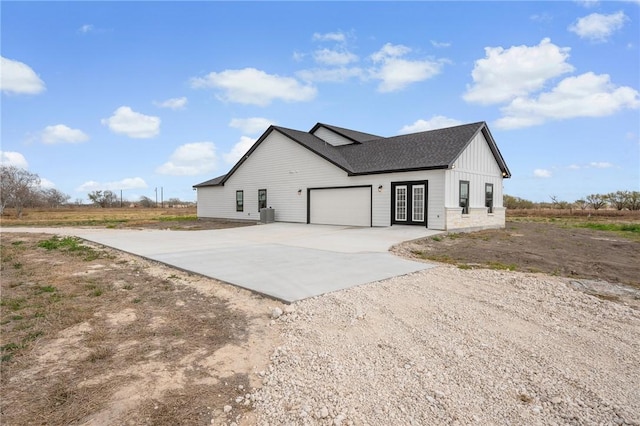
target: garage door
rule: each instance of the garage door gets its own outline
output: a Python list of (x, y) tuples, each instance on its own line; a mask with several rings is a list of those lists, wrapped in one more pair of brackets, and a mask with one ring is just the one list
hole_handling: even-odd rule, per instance
[(347, 225), (352, 226), (371, 226), (371, 186), (365, 187), (334, 188), (312, 189), (309, 192), (310, 196), (309, 209), (309, 222), (313, 224)]

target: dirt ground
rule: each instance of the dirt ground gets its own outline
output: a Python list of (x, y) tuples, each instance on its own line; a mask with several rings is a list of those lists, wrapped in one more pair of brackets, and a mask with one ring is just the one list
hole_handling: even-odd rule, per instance
[[(393, 249), (396, 253), (410, 257), (455, 264), (462, 268), (479, 268), (500, 269), (527, 272), (540, 272), (556, 276), (569, 277), (586, 286), (597, 287), (598, 282), (604, 282), (616, 287), (620, 284), (640, 290), (640, 242), (627, 238), (619, 233), (571, 227), (545, 222), (515, 222), (509, 221), (505, 229), (443, 235), (405, 243)], [(639, 293), (631, 290), (631, 296), (634, 300)]]
[(2, 314), (1, 319), (2, 373), (1, 424), (6, 425), (46, 424), (52, 425), (81, 424), (103, 425), (120, 424), (187, 425), (228, 423), (246, 418), (249, 405), (244, 398), (259, 382), (258, 373), (266, 367), (272, 346), (278, 342), (278, 334), (270, 319), (271, 308), (282, 304), (240, 289), (112, 250), (42, 234), (2, 234)]
[[(0, 421), (2, 425), (51, 424), (134, 425), (256, 424), (253, 397), (269, 370), (270, 358), (283, 339), (281, 322), (270, 319), (272, 307), (284, 308), (280, 303), (225, 284), (102, 247), (43, 234), (3, 233), (1, 238), (2, 276), (1, 328), (0, 343), (2, 347)], [(483, 268), (543, 273), (561, 276), (576, 289), (640, 309), (640, 243), (612, 232), (564, 227), (548, 223), (509, 222), (506, 229), (463, 234), (449, 234), (406, 243), (392, 249), (397, 254), (427, 261), (435, 260), (458, 265), (457, 270)], [(181, 221), (175, 225), (220, 227), (233, 225), (212, 221)], [(165, 228), (174, 223), (138, 225)]]

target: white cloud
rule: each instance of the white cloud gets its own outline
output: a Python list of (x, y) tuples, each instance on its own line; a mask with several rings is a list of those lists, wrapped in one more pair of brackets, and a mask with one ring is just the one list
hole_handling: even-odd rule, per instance
[(387, 43), (377, 52), (371, 55), (371, 59), (375, 64), (379, 64), (377, 68), (371, 68), (370, 73), (373, 78), (382, 80), (378, 87), (378, 91), (383, 92), (391, 92), (401, 90), (410, 84), (426, 80), (440, 73), (443, 63), (442, 61), (420, 60), (412, 60), (402, 59), (401, 57), (411, 52), (411, 48), (401, 45), (395, 45)]
[(615, 165), (609, 162), (591, 162), (588, 164), (584, 165), (572, 164), (566, 167), (569, 168), (567, 169), (574, 170), (587, 169), (591, 168), (602, 169), (611, 168)]
[(348, 51), (344, 50), (340, 51), (328, 49), (324, 49), (316, 50), (314, 53), (314, 60), (321, 64), (328, 65), (341, 66), (346, 65), (350, 63), (358, 61), (358, 56)]
[(621, 11), (608, 15), (604, 15), (596, 13), (591, 14), (585, 17), (580, 18), (573, 24), (567, 30), (574, 32), (580, 37), (599, 42), (604, 42), (617, 30), (621, 29), (626, 21), (630, 19)]
[(0, 164), (8, 166), (13, 166), (24, 169), (28, 169), (28, 164), (25, 158), (22, 154), (18, 152), (8, 151), (0, 151)]
[(45, 178), (40, 178), (40, 184), (39, 186), (44, 189), (50, 189), (55, 188), (56, 185), (51, 181)]
[(379, 92), (391, 92), (401, 90), (410, 84), (426, 80), (438, 74), (442, 67), (442, 63), (435, 62), (426, 60), (422, 61), (412, 61), (395, 58), (389, 58), (380, 69), (374, 72), (374, 76), (382, 81), (378, 87)]
[(225, 101), (262, 106), (268, 106), (273, 100), (279, 99), (288, 102), (298, 102), (309, 101), (315, 98), (317, 91), (315, 87), (308, 85), (303, 85), (294, 78), (269, 74), (251, 67), (238, 70), (226, 70), (219, 73), (212, 72), (203, 78), (191, 78), (191, 87), (196, 88), (208, 88), (221, 89), (224, 93), (220, 98)]
[(529, 17), (532, 21), (545, 24), (550, 23), (553, 21), (553, 16), (548, 13), (544, 12), (545, 13), (538, 14), (534, 14)]
[(569, 56), (570, 47), (561, 48), (551, 43), (550, 39), (545, 38), (536, 46), (516, 46), (506, 49), (499, 47), (485, 47), (486, 57), (476, 61), (472, 74), (474, 83), (463, 96), (466, 101), (484, 104), (492, 104), (509, 101), (519, 96), (523, 96), (543, 88), (546, 81), (550, 79), (574, 70), (573, 66), (566, 62)]
[(306, 81), (315, 82), (343, 82), (351, 78), (364, 78), (365, 73), (360, 67), (339, 67), (337, 68), (321, 68), (302, 70), (296, 73), (298, 77)]
[(548, 178), (552, 177), (552, 172), (546, 169), (535, 169), (533, 173), (534, 177), (539, 178)]
[(187, 97), (181, 97), (179, 98), (171, 98), (161, 102), (154, 102), (154, 106), (155, 105), (162, 108), (168, 108), (174, 110), (184, 109), (188, 102)]
[(575, 0), (576, 2), (584, 7), (589, 8), (597, 6), (599, 4), (599, 0)]
[(95, 181), (88, 181), (79, 186), (76, 190), (78, 192), (88, 192), (98, 190), (109, 190), (113, 191), (122, 190), (146, 188), (148, 186), (142, 178), (138, 177), (126, 178), (119, 181), (106, 182), (102, 183)]
[(405, 125), (399, 132), (401, 134), (415, 133), (420, 132), (443, 128), (450, 127), (462, 124), (462, 122), (458, 120), (438, 115), (440, 116), (434, 116), (428, 120), (424, 120), (420, 119), (409, 125)]
[(256, 141), (256, 139), (253, 139), (246, 136), (242, 136), (238, 142), (234, 146), (231, 151), (223, 155), (224, 160), (228, 163), (233, 164), (237, 162), (251, 147)]
[(126, 135), (132, 138), (151, 138), (158, 135), (161, 121), (159, 117), (145, 115), (134, 111), (129, 106), (123, 106), (118, 108), (110, 118), (101, 120), (101, 123), (108, 126), (112, 132)]
[(371, 55), (371, 59), (375, 62), (379, 62), (384, 61), (392, 57), (398, 57), (403, 56), (411, 52), (411, 48), (403, 45), (394, 45), (390, 43), (386, 43), (380, 50)]
[(549, 120), (559, 120), (580, 117), (598, 117), (610, 115), (624, 108), (635, 109), (640, 108), (640, 96), (637, 90), (627, 86), (617, 87), (611, 83), (609, 75), (605, 74), (599, 75), (590, 72), (578, 76), (565, 78), (554, 88), (549, 92), (542, 93), (536, 98), (520, 97), (515, 99), (507, 106), (502, 109), (504, 117), (496, 121), (497, 127), (505, 129), (526, 127), (543, 123)]
[(229, 124), (230, 127), (240, 129), (244, 133), (251, 134), (255, 134), (264, 132), (269, 126), (276, 123), (273, 121), (266, 118), (258, 117), (254, 117), (250, 118), (240, 119), (236, 118), (232, 119)]
[(73, 129), (63, 124), (57, 124), (59, 125), (48, 126), (42, 131), (41, 138), (42, 142), (46, 144), (67, 143), (78, 143), (87, 141), (90, 137), (79, 129)]
[(18, 61), (0, 57), (0, 90), (5, 93), (10, 94), (37, 94), (45, 91), (45, 85), (33, 69), (24, 63)]
[(292, 55), (293, 60), (296, 62), (300, 62), (305, 59), (306, 54), (301, 52), (294, 51), (294, 52)]
[(189, 143), (179, 146), (170, 156), (169, 161), (160, 166), (156, 170), (157, 173), (165, 175), (184, 176), (191, 176), (209, 173), (215, 170), (217, 163), (216, 149), (214, 143), (210, 142), (196, 142), (194, 143)]
[(431, 45), (437, 48), (447, 48), (451, 46), (451, 42), (439, 42), (434, 40), (430, 40)]
[(323, 33), (325, 34), (318, 33), (314, 33), (312, 37), (313, 41), (325, 41), (342, 42), (346, 41), (346, 36), (344, 33), (340, 32), (331, 32), (329, 33)]
[(89, 32), (93, 31), (94, 27), (93, 25), (89, 24), (83, 24), (78, 30), (78, 32), (85, 34)]
[(591, 162), (590, 164), (589, 162), (589, 167), (594, 168), (602, 169), (606, 168), (610, 168), (613, 167), (613, 164), (609, 162)]

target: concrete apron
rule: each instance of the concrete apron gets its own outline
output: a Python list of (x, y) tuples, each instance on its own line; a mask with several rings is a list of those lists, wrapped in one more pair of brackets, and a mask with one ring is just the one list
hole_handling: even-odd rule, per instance
[[(430, 268), (429, 264), (402, 259), (388, 252), (390, 247), (403, 241), (434, 235), (440, 232), (412, 226), (395, 226), (387, 228), (355, 228), (351, 227), (281, 223), (216, 230), (192, 231), (84, 229), (78, 228), (39, 228), (32, 231), (75, 236), (212, 278), (257, 292), (286, 302), (290, 302)], [(25, 229), (11, 228), (11, 232), (25, 232)]]

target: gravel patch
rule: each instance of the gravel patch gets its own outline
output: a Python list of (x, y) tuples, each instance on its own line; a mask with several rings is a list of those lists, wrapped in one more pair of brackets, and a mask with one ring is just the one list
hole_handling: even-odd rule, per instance
[(260, 372), (264, 386), (251, 394), (258, 425), (297, 424), (306, 425), (455, 424), (640, 424), (640, 311), (577, 291), (561, 279), (544, 275), (487, 270), (463, 270), (448, 266), (440, 267), (298, 302), (279, 312), (272, 312), (273, 321), (282, 325), (283, 344), (274, 351), (268, 370)]

